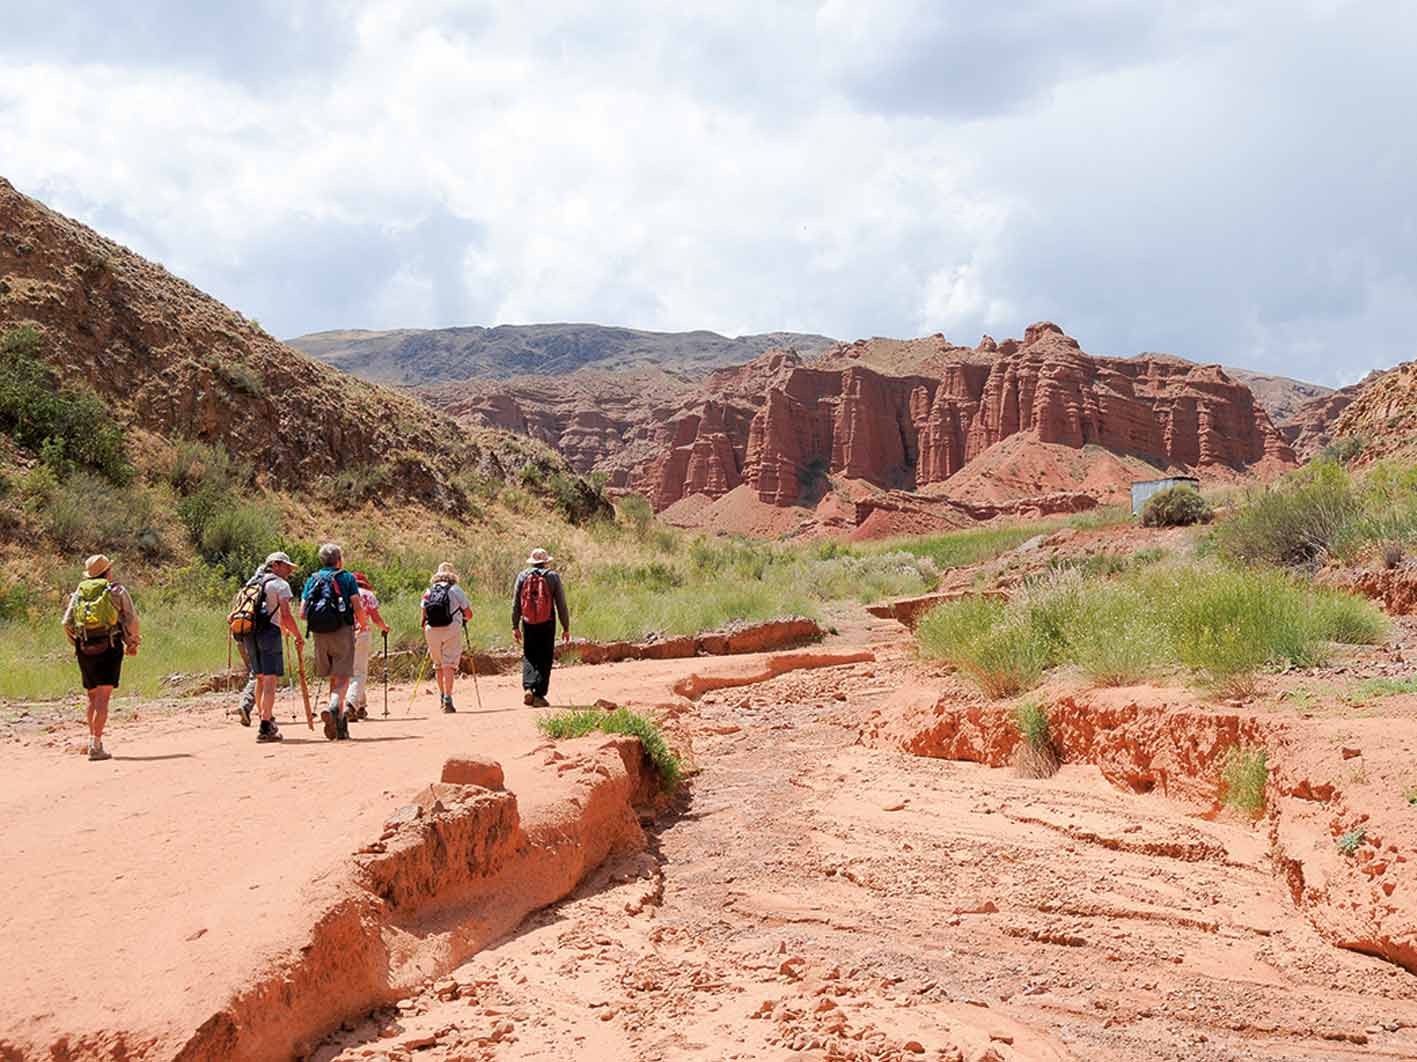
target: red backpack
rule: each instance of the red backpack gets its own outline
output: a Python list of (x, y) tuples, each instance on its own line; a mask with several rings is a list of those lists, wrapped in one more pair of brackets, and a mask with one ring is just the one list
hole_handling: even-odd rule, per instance
[(523, 581), (520, 593), (520, 609), (521, 619), (528, 624), (541, 624), (550, 621), (553, 616), (553, 597), (549, 581), (543, 572), (533, 569)]

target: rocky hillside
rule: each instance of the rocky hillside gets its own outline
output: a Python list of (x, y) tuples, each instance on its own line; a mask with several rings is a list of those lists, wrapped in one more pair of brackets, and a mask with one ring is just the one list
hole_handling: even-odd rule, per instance
[(1372, 373), (1357, 384), (1340, 392), (1347, 400), (1338, 415), (1327, 427), (1328, 441), (1351, 439), (1361, 441), (1360, 460), (1367, 461), (1389, 456), (1417, 457), (1417, 362), (1406, 362), (1380, 373)]
[[(813, 361), (786, 351), (770, 352), (747, 364), (714, 372), (698, 388), (602, 376), (578, 378), (575, 386), (544, 387), (544, 381), (520, 379), (503, 387), (451, 388), (427, 395), (455, 416), (534, 435), (562, 450), (577, 468), (605, 470), (614, 485), (644, 493), (659, 511), (733, 495), (756, 506), (821, 508), (827, 496), (848, 497), (857, 514), (872, 491), (918, 493), (968, 504), (1006, 504), (1060, 493), (1113, 496), (1134, 477), (1173, 468), (1231, 476), (1292, 466), (1294, 453), (1249, 391), (1216, 366), (1201, 366), (1159, 354), (1128, 359), (1092, 358), (1054, 324), (1040, 323), (1029, 328), (1024, 338), (957, 348), (938, 336), (908, 342), (877, 340), (835, 345)], [(959, 475), (987, 454), (988, 476)]]
[(1274, 422), (1281, 427), (1295, 418), (1306, 406), (1327, 398), (1335, 393), (1333, 389), (1319, 385), (1246, 369), (1226, 367), (1225, 372), (1238, 382), (1248, 387), (1254, 395), (1257, 402), (1267, 411)]
[(417, 330), (369, 331), (349, 330), (315, 333), (290, 340), (291, 345), (334, 366), (377, 383), (427, 385), (484, 378), (562, 374), (589, 368), (604, 371), (662, 370), (695, 379), (716, 368), (746, 362), (771, 348), (791, 348), (810, 355), (834, 343), (825, 336), (784, 332), (728, 337), (709, 331), (666, 333), (590, 324), (559, 323)]
[(381, 468), (393, 494), (427, 500), (447, 499), (454, 471), (470, 462), (496, 465), (495, 443), (481, 448), (462, 440), (458, 427), (409, 395), (359, 381), (271, 338), (261, 327), (154, 263), (24, 195), (0, 177), (0, 330), (27, 324), (41, 332), (46, 354), (62, 381), (85, 381), (105, 400), (128, 434), (130, 457), (142, 468), (171, 437), (223, 442), (232, 453), (289, 486), (355, 467)]

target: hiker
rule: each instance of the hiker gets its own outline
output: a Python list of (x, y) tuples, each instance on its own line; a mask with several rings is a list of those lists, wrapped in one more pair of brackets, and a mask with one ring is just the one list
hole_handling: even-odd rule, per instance
[(353, 720), (367, 719), (367, 676), (372, 647), (372, 627), (376, 626), (386, 635), (391, 630), (380, 614), (378, 598), (371, 586), (366, 573), (357, 570), (354, 575), (369, 625), (356, 635), (353, 673), (348, 696), (348, 719)]
[(445, 562), (440, 564), (422, 598), (421, 607), (421, 623), (435, 671), (442, 709), (446, 714), (455, 712), (453, 697), (454, 681), (461, 661), (463, 628), (470, 614), (470, 602), (458, 583), (458, 576), (450, 563)]
[(342, 549), (332, 542), (321, 546), (318, 552), (321, 568), (309, 577), (303, 588), (300, 615), (307, 623), (307, 633), (313, 633), (317, 676), (329, 680), (329, 704), (320, 711), (326, 740), (347, 740), (349, 736), (344, 708), (345, 696), (354, 668), (356, 633), (367, 631), (367, 619), (358, 586), (353, 575), (342, 567)]
[(119, 685), (123, 656), (136, 656), (141, 641), (138, 615), (127, 589), (113, 581), (112, 563), (105, 555), (89, 556), (84, 563), (85, 576), (71, 596), (62, 618), (63, 629), (74, 647), (87, 699), (87, 718), (90, 734), (89, 761), (102, 761), (112, 758), (103, 746), (102, 739), (112, 693)]
[(523, 672), (524, 704), (535, 707), (549, 707), (546, 697), (554, 656), (556, 619), (559, 614), (563, 643), (570, 639), (568, 611), (560, 575), (549, 568), (553, 559), (544, 548), (535, 548), (527, 559), (528, 567), (518, 575), (514, 588), (512, 608), (512, 624), (514, 636), (523, 646)]
[[(298, 650), (303, 650), (304, 641), (290, 607), (294, 595), (288, 580), (297, 567), (285, 552), (276, 552), (269, 555), (243, 586), (228, 621), (249, 667), (254, 688), (253, 704), (259, 715), (258, 744), (284, 740), (274, 720), (274, 702), (279, 679), (285, 672), (283, 632), (292, 635)], [(250, 712), (243, 692), (242, 724), (250, 726)]]

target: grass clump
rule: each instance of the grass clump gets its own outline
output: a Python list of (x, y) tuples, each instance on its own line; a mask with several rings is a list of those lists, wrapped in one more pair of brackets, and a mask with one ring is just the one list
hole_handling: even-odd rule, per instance
[(564, 739), (580, 737), (596, 732), (627, 735), (638, 739), (656, 769), (663, 789), (672, 792), (683, 780), (683, 765), (670, 748), (658, 724), (646, 716), (622, 707), (606, 712), (593, 708), (566, 709), (538, 717), (536, 724), (541, 733), (552, 739)]
[(1012, 714), (1012, 721), (1021, 739), (1015, 758), (1015, 765), (1020, 776), (1034, 779), (1050, 777), (1059, 769), (1059, 761), (1053, 745), (1050, 724), (1046, 711), (1039, 702), (1027, 702), (1016, 707)]
[(1385, 697), (1417, 693), (1417, 678), (1396, 679), (1389, 677), (1379, 677), (1366, 680), (1360, 683), (1355, 692), (1355, 700), (1362, 701)]
[(1336, 846), (1340, 853), (1346, 856), (1353, 856), (1366, 841), (1366, 831), (1362, 828), (1356, 828), (1345, 832), (1336, 839)]
[(1132, 685), (1154, 674), (1165, 661), (1165, 628), (1144, 593), (1133, 585), (1104, 583), (1092, 587), (1079, 597), (1075, 622), (1067, 634), (1066, 658), (1078, 666), (1099, 686), (1121, 686)]
[(1195, 488), (1185, 484), (1179, 484), (1158, 492), (1146, 501), (1141, 514), (1141, 525), (1148, 527), (1164, 527), (1187, 526), (1210, 521), (1213, 515), (1210, 505)]
[(1233, 746), (1228, 752), (1222, 764), (1220, 778), (1222, 789), (1222, 802), (1227, 806), (1256, 817), (1262, 812), (1265, 804), (1265, 789), (1268, 777), (1267, 752), (1259, 747)]
[(1361, 500), (1344, 468), (1331, 462), (1317, 462), (1263, 494), (1251, 495), (1240, 511), (1219, 526), (1216, 533), (1217, 545), (1222, 554), (1239, 562), (1289, 566), (1313, 566), (1333, 550), (1341, 535), (1361, 515)]

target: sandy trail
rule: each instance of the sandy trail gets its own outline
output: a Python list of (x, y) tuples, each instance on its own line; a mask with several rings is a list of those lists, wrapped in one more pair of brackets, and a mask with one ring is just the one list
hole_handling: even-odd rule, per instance
[(1405, 970), (1324, 943), (1294, 906), (1270, 863), (1263, 827), (1206, 819), (1191, 805), (1116, 790), (1090, 766), (1069, 766), (1050, 781), (1021, 781), (1010, 770), (915, 757), (857, 744), (858, 720), (912, 676), (909, 663), (899, 660), (783, 676), (759, 687), (708, 694), (693, 711), (699, 773), (680, 812), (653, 831), (651, 854), (607, 867), (574, 898), (529, 919), (518, 934), (476, 956), (434, 990), (346, 1030), (317, 1052), (316, 1058), (579, 1059), (1250, 1059), (1408, 1058), (1417, 1056), (1417, 988)]

